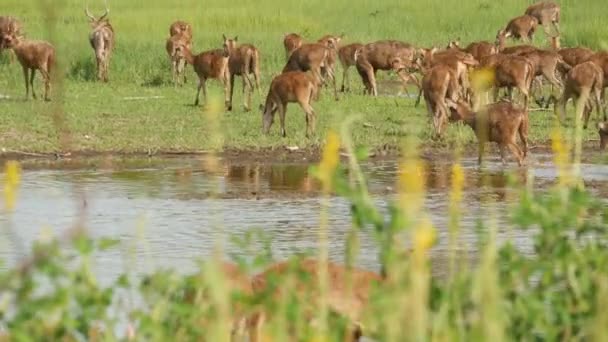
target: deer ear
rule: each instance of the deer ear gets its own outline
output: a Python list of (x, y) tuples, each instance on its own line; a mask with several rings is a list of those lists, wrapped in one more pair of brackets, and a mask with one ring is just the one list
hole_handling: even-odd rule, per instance
[(430, 53), (431, 55), (435, 54), (438, 50), (438, 48), (434, 47), (430, 49)]

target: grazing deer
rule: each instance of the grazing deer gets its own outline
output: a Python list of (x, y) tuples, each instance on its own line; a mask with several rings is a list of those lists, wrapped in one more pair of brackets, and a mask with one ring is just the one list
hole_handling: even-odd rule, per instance
[[(15, 36), (14, 37), (22, 35), (21, 31), (22, 27), (20, 21), (13, 17), (9, 16), (0, 16), (0, 54), (2, 53), (3, 49), (7, 48), (6, 43), (3, 37)], [(13, 61), (14, 55), (9, 53), (11, 62)]]
[(186, 82), (186, 78), (185, 67), (186, 61), (184, 51), (187, 50), (191, 50), (192, 46), (187, 36), (180, 33), (174, 35), (167, 39), (165, 47), (170, 59), (172, 67), (172, 77), (175, 85), (178, 86), (184, 85), (182, 84)]
[[(394, 57), (399, 57), (409, 65), (412, 65), (415, 57), (415, 50), (413, 46), (407, 43), (393, 40), (383, 40), (367, 44), (361, 49), (357, 55), (356, 62), (357, 69), (362, 79), (368, 93), (373, 96), (378, 95), (375, 73), (379, 70), (393, 70), (392, 61)], [(404, 68), (398, 76), (402, 79), (404, 88), (413, 77)]]
[[(328, 280), (327, 285), (327, 304), (330, 311), (348, 319), (352, 324), (352, 329), (347, 336), (347, 341), (357, 341), (363, 334), (360, 323), (364, 317), (374, 288), (383, 282), (384, 278), (376, 273), (362, 269), (347, 267), (328, 261), (326, 271)], [(252, 289), (255, 294), (266, 296), (270, 295), (279, 300), (294, 294), (280, 285), (290, 283), (289, 279), (295, 280), (295, 295), (304, 306), (303, 311), (304, 318), (310, 323), (314, 320), (314, 316), (318, 308), (320, 263), (315, 259), (304, 259), (293, 262), (280, 262), (270, 266), (264, 271), (253, 277), (252, 282)], [(261, 341), (263, 325), (267, 319), (271, 319), (272, 312), (261, 310), (251, 317), (249, 323), (250, 333), (249, 337), (251, 342)]]
[(306, 115), (306, 136), (309, 137), (315, 132), (316, 115), (311, 105), (312, 100), (318, 90), (319, 83), (317, 78), (301, 71), (287, 71), (277, 76), (272, 80), (268, 94), (266, 99), (265, 106), (260, 108), (263, 112), (263, 133), (267, 134), (274, 121), (274, 117), (277, 110), (279, 111), (280, 125), (281, 125), (280, 132), (282, 137), (286, 137), (285, 124), (285, 117), (288, 103), (292, 102), (297, 102), (304, 111)]
[(598, 123), (598, 129), (600, 137), (600, 149), (605, 149), (608, 144), (608, 121), (603, 121), (605, 122)]
[[(446, 99), (447, 105), (450, 109), (453, 119), (462, 121), (473, 129), (478, 139), (478, 164), (482, 163), (483, 156), (486, 142), (496, 142), (499, 146), (502, 163), (506, 164), (506, 148), (509, 148), (518, 161), (520, 167), (527, 155), (528, 149), (528, 133), (529, 121), (527, 109), (514, 106), (511, 102), (503, 101), (488, 105), (481, 111), (477, 113), (473, 112), (467, 103), (461, 101), (455, 102), (450, 99)], [(516, 137), (518, 134), (523, 145), (523, 151), (516, 143)]]
[(607, 120), (605, 109), (602, 108), (601, 101), (604, 91), (604, 74), (601, 68), (595, 62), (589, 61), (577, 65), (570, 70), (567, 77), (563, 94), (555, 108), (556, 113), (563, 122), (565, 118), (565, 109), (567, 101), (571, 98), (579, 98), (576, 107), (576, 115), (582, 119), (584, 118), (584, 123), (583, 127), (586, 129), (592, 108), (590, 105), (590, 96), (593, 96), (597, 112), (598, 121), (600, 117), (600, 111), (603, 110), (604, 114), (604, 120)]
[(532, 39), (539, 21), (535, 17), (528, 15), (524, 15), (511, 19), (505, 28), (498, 31), (497, 35), (497, 39), (505, 39), (511, 37), (522, 40), (526, 43), (529, 43)]
[(566, 63), (571, 67), (575, 66), (589, 60), (593, 56), (595, 52), (589, 48), (581, 47), (575, 47), (571, 48), (562, 48), (557, 51), (565, 63)]
[(299, 35), (295, 33), (285, 34), (283, 41), (283, 44), (285, 49), (286, 55), (286, 60), (289, 60), (290, 57), (293, 51), (294, 51), (303, 45), (303, 38)]
[(433, 124), (436, 136), (441, 137), (445, 129), (449, 116), (449, 111), (445, 102), (446, 98), (450, 98), (456, 100), (458, 96), (458, 78), (454, 70), (449, 66), (440, 64), (425, 72), (422, 81), (422, 89), (428, 112)]
[(338, 101), (337, 87), (333, 73), (333, 69), (328, 66), (328, 61), (331, 51), (326, 45), (318, 43), (314, 43), (310, 44), (304, 44), (299, 48), (292, 52), (287, 63), (281, 72), (296, 71), (310, 71), (316, 79), (317, 84), (321, 84), (325, 83), (325, 79), (323, 76), (323, 69), (327, 73), (327, 77), (333, 82), (334, 98)]
[(512, 95), (512, 88), (517, 87), (524, 98), (524, 108), (528, 108), (529, 93), (531, 88), (531, 84), (534, 78), (535, 72), (536, 71), (533, 64), (525, 57), (514, 55), (513, 55), (500, 59), (497, 64), (495, 70), (494, 100), (497, 100), (499, 88), (505, 87), (508, 88), (510, 98)]
[(89, 40), (91, 45), (94, 50), (97, 64), (97, 79), (108, 83), (108, 72), (111, 54), (115, 44), (115, 34), (113, 29), (107, 18), (109, 11), (106, 0), (105, 13), (97, 19), (89, 12), (88, 6), (84, 8), (86, 16), (90, 19), (90, 23), (92, 30), (89, 36)]
[(187, 38), (189, 42), (191, 42), (193, 35), (192, 31), (192, 27), (189, 23), (182, 21), (179, 20), (174, 22), (170, 25), (169, 34), (171, 37), (177, 35), (181, 35)]
[(3, 39), (7, 47), (13, 50), (23, 68), (26, 90), (26, 99), (29, 99), (29, 91), (31, 86), (32, 95), (35, 100), (37, 97), (35, 93), (33, 81), (35, 76), (35, 71), (39, 70), (43, 78), (45, 88), (44, 99), (50, 102), (51, 78), (51, 73), (55, 65), (56, 54), (55, 49), (49, 42), (41, 41), (25, 40), (23, 36), (5, 35)]
[[(535, 17), (540, 25), (543, 25), (544, 30), (547, 36), (560, 36), (560, 31), (559, 26), (561, 9), (559, 5), (552, 1), (540, 1), (530, 6), (526, 9), (525, 14)], [(556, 31), (554, 35), (550, 34), (549, 29), (551, 23)]]
[(356, 51), (363, 48), (363, 44), (357, 43), (352, 44), (346, 45), (339, 48), (338, 52), (338, 56), (342, 66), (343, 72), (343, 77), (342, 81), (341, 92), (350, 91), (350, 82), (348, 76), (348, 71), (350, 67), (356, 65)]
[[(224, 46), (230, 56), (229, 60), (230, 78), (230, 105), (232, 101), (234, 86), (234, 80), (235, 76), (241, 76), (243, 80), (243, 93), (245, 94), (244, 105), (245, 111), (249, 111), (251, 107), (251, 95), (255, 86), (259, 95), (261, 98), (259, 80), (260, 82), (260, 62), (259, 51), (254, 45), (248, 44), (239, 45), (237, 35), (233, 39), (229, 39), (224, 36)], [(251, 79), (249, 74), (253, 74), (255, 85)]]
[(229, 52), (225, 46), (223, 49), (216, 49), (202, 52), (197, 55), (193, 55), (191, 51), (187, 48), (183, 49), (184, 56), (187, 62), (192, 65), (199, 79), (194, 105), (194, 106), (198, 106), (201, 89), (202, 89), (205, 103), (207, 99), (206, 82), (209, 79), (217, 79), (223, 84), (224, 90), (226, 110), (231, 111), (232, 109), (230, 99), (230, 85)]

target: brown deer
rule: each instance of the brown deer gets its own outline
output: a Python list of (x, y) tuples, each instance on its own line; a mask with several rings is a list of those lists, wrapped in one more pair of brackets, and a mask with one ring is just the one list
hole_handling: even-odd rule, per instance
[(33, 82), (35, 75), (35, 71), (39, 70), (43, 78), (45, 88), (44, 99), (50, 102), (51, 78), (51, 74), (54, 67), (56, 58), (55, 49), (49, 42), (28, 40), (22, 36), (4, 35), (3, 40), (8, 48), (12, 49), (23, 68), (26, 90), (26, 99), (29, 99), (29, 91), (31, 86), (32, 95), (35, 100), (37, 97), (34, 88)]
[(342, 34), (338, 36), (334, 35), (326, 35), (320, 38), (317, 42), (326, 46), (329, 50), (326, 61), (325, 65), (321, 69), (321, 73), (324, 78), (333, 77), (332, 81), (335, 85), (335, 69), (336, 62), (338, 58), (338, 50), (340, 46), (340, 43), (344, 35)]
[(496, 54), (498, 53), (498, 49), (496, 44), (486, 41), (472, 42), (463, 49), (460, 45), (460, 38), (455, 40), (448, 43), (447, 49), (457, 50), (471, 54), (478, 62), (485, 57)]
[(595, 63), (603, 71), (604, 81), (604, 87), (608, 87), (608, 74), (608, 52), (606, 51), (601, 51), (592, 55), (589, 59), (589, 61), (591, 61)]
[(283, 43), (285, 49), (286, 55), (286, 60), (289, 60), (290, 57), (293, 51), (294, 51), (303, 45), (303, 38), (299, 35), (295, 33), (289, 33), (284, 36)]
[(564, 48), (557, 50), (558, 54), (562, 57), (563, 61), (571, 67), (575, 66), (589, 60), (593, 56), (595, 52), (589, 48), (583, 47), (573, 47), (571, 48)]
[[(563, 84), (558, 75), (565, 75), (571, 68), (568, 64), (564, 62), (560, 55), (557, 52), (537, 49), (538, 50), (517, 54), (526, 58), (531, 62), (535, 69), (535, 76), (541, 76), (551, 84), (553, 88), (557, 88), (559, 90), (563, 89)], [(547, 108), (551, 100), (556, 100), (553, 91), (546, 104)], [(542, 91), (542, 82), (539, 82), (540, 87), (540, 91)]]
[[(528, 149), (528, 133), (529, 121), (527, 109), (514, 106), (511, 102), (503, 101), (488, 105), (482, 111), (475, 113), (472, 111), (468, 104), (462, 101), (455, 102), (450, 99), (446, 100), (447, 105), (450, 109), (453, 119), (462, 121), (473, 129), (478, 139), (478, 164), (482, 163), (485, 146), (485, 142), (494, 142), (498, 144), (500, 151), (501, 161), (506, 164), (506, 148), (509, 148), (516, 158), (520, 167), (527, 155)], [(516, 144), (516, 137), (518, 134), (523, 145), (523, 150)]]
[(565, 118), (565, 109), (567, 101), (571, 98), (579, 98), (576, 107), (576, 115), (584, 120), (583, 128), (587, 128), (589, 118), (592, 107), (589, 105), (590, 96), (592, 96), (595, 103), (598, 119), (600, 118), (600, 111), (603, 110), (604, 114), (604, 120), (607, 120), (606, 115), (606, 111), (602, 108), (601, 101), (604, 91), (604, 74), (601, 68), (595, 62), (589, 61), (577, 65), (570, 70), (567, 77), (563, 94), (555, 108), (556, 113), (563, 122)]
[(449, 111), (445, 102), (446, 98), (457, 99), (458, 89), (458, 78), (452, 68), (446, 65), (440, 64), (425, 72), (422, 82), (422, 88), (424, 97), (429, 115), (432, 121), (436, 136), (441, 137), (446, 127), (447, 122), (449, 118)]
[[(540, 1), (530, 6), (526, 9), (525, 14), (535, 17), (538, 21), (539, 24), (543, 26), (545, 33), (549, 36), (560, 36), (560, 31), (559, 26), (561, 9), (559, 5), (552, 1)], [(554, 35), (550, 34), (549, 30), (549, 26), (551, 23), (556, 31)]]
[[(238, 35), (231, 39), (227, 39), (224, 34), (224, 47), (228, 51), (230, 56), (229, 60), (230, 78), (230, 105), (232, 102), (235, 76), (241, 76), (243, 81), (243, 92), (245, 96), (244, 103), (245, 112), (251, 110), (251, 98), (254, 87), (256, 88), (259, 96), (261, 97), (260, 88), (260, 60), (258, 48), (251, 44), (238, 45)], [(250, 78), (249, 74), (252, 74), (256, 84)]]
[[(383, 40), (367, 44), (361, 49), (357, 55), (356, 64), (358, 72), (362, 79), (368, 93), (373, 96), (378, 95), (375, 73), (379, 70), (393, 70), (392, 61), (394, 57), (399, 57), (409, 65), (413, 64), (415, 56), (415, 48), (410, 44), (393, 40)], [(413, 77), (404, 68), (399, 75), (403, 82), (404, 88)]]
[(177, 35), (182, 35), (187, 38), (190, 43), (193, 37), (192, 28), (190, 24), (184, 21), (179, 20), (174, 22), (170, 25), (169, 32), (170, 37)]
[(333, 75), (333, 69), (328, 66), (328, 59), (331, 53), (330, 49), (326, 45), (319, 43), (313, 43), (311, 44), (304, 44), (299, 48), (292, 52), (282, 72), (297, 71), (310, 71), (316, 79), (317, 84), (321, 84), (325, 83), (325, 79), (323, 76), (323, 69), (327, 73), (327, 77), (333, 82), (334, 98), (338, 101), (337, 87), (335, 79), (335, 75)]
[(207, 79), (216, 79), (220, 81), (224, 88), (226, 110), (231, 111), (232, 109), (230, 99), (230, 81), (229, 58), (229, 52), (225, 46), (223, 49), (216, 49), (202, 52), (197, 55), (193, 55), (190, 49), (185, 48), (183, 51), (184, 57), (189, 64), (191, 64), (199, 79), (194, 105), (195, 106), (199, 106), (199, 97), (202, 88), (205, 103), (207, 98), (206, 83)]
[(90, 19), (90, 23), (92, 30), (89, 36), (89, 40), (91, 45), (94, 50), (97, 64), (97, 79), (105, 82), (109, 82), (108, 72), (111, 54), (114, 48), (115, 42), (115, 34), (112, 26), (107, 18), (109, 11), (106, 0), (105, 14), (96, 19), (89, 11), (88, 6), (84, 8), (86, 16)]
[[(511, 37), (515, 39), (520, 39), (526, 43), (529, 43), (532, 39), (539, 21), (535, 17), (527, 15), (523, 15), (510, 20), (505, 28), (498, 31), (497, 35), (497, 39), (505, 39)], [(499, 38), (500, 35), (503, 38)]]
[(186, 82), (186, 78), (185, 67), (186, 62), (184, 50), (191, 50), (192, 46), (188, 37), (180, 33), (178, 33), (167, 39), (165, 47), (170, 59), (172, 67), (172, 74), (173, 80), (176, 86), (181, 85)]
[[(328, 279), (327, 286), (327, 304), (330, 311), (348, 319), (352, 323), (353, 328), (347, 337), (347, 341), (356, 341), (362, 336), (361, 323), (373, 292), (374, 288), (383, 282), (384, 278), (376, 273), (361, 269), (339, 265), (329, 261), (326, 270)], [(289, 279), (295, 280), (295, 295), (304, 306), (303, 313), (306, 320), (311, 323), (318, 308), (320, 263), (313, 259), (303, 259), (303, 260), (280, 262), (272, 265), (252, 278), (252, 289), (255, 294), (266, 296), (270, 295), (278, 301), (293, 294), (280, 286), (282, 284), (289, 283)], [(252, 315), (249, 321), (250, 336), (249, 342), (262, 341), (262, 329), (266, 320), (272, 318), (271, 313), (260, 309), (256, 314)]]
[(285, 117), (288, 103), (292, 102), (297, 102), (304, 111), (306, 115), (306, 136), (309, 137), (315, 132), (316, 115), (311, 105), (312, 100), (318, 90), (319, 83), (317, 78), (302, 71), (287, 71), (277, 76), (272, 80), (266, 100), (265, 105), (262, 109), (263, 113), (263, 133), (267, 135), (274, 121), (274, 117), (277, 110), (279, 111), (280, 125), (281, 125), (280, 132), (282, 137), (286, 137), (285, 124)]
[[(438, 51), (435, 48), (431, 49), (419, 49), (419, 56), (421, 59), (421, 68), (424, 75), (424, 71), (438, 65), (444, 65), (449, 67), (456, 78), (458, 82), (458, 86), (454, 89), (457, 97), (468, 98), (470, 95), (470, 90), (467, 72), (469, 67), (476, 67), (479, 63), (471, 54), (455, 49), (449, 49)], [(424, 87), (421, 87), (416, 103), (417, 106)]]
[(343, 76), (342, 81), (341, 92), (350, 91), (350, 82), (348, 76), (348, 71), (350, 67), (356, 65), (356, 54), (357, 50), (363, 48), (363, 44), (357, 43), (353, 43), (340, 47), (338, 51), (338, 55), (343, 71)]
[(536, 71), (534, 65), (525, 57), (514, 55), (512, 55), (499, 60), (495, 68), (495, 76), (494, 99), (497, 100), (499, 88), (505, 87), (508, 88), (510, 98), (511, 96), (513, 87), (517, 87), (524, 98), (524, 108), (528, 109), (528, 103), (531, 86)]
[[(13, 17), (9, 16), (0, 16), (0, 54), (2, 53), (3, 49), (7, 48), (6, 44), (7, 44), (4, 40), (3, 36), (14, 36), (14, 37), (22, 35), (22, 25), (19, 20)], [(11, 63), (14, 59), (14, 54), (9, 54), (10, 55)]]
[(608, 121), (603, 121), (605, 122), (598, 123), (598, 129), (600, 137), (600, 149), (605, 149), (608, 144)]

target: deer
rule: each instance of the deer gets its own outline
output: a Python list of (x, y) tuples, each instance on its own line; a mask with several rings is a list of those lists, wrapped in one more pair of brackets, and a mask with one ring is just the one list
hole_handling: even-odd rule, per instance
[(592, 55), (589, 59), (589, 61), (591, 61), (595, 63), (603, 72), (604, 80), (604, 87), (608, 87), (608, 74), (608, 52), (606, 51), (601, 51)]
[(286, 55), (286, 60), (289, 60), (290, 57), (293, 51), (294, 51), (303, 45), (303, 38), (299, 35), (295, 33), (289, 33), (284, 36), (283, 43), (285, 49)]
[(230, 88), (230, 105), (232, 102), (235, 76), (241, 76), (243, 80), (243, 93), (245, 94), (244, 105), (245, 111), (250, 111), (251, 105), (251, 95), (254, 88), (254, 84), (249, 75), (252, 74), (255, 81), (255, 86), (260, 97), (261, 97), (260, 88), (260, 60), (258, 48), (251, 44), (238, 45), (238, 35), (231, 39), (229, 39), (223, 34), (224, 44), (224, 48), (229, 52)]
[(338, 55), (343, 71), (343, 75), (341, 88), (341, 92), (350, 91), (350, 84), (348, 76), (348, 71), (350, 67), (356, 65), (356, 51), (363, 48), (363, 44), (357, 43), (353, 43), (340, 47), (338, 51)]
[(605, 122), (598, 123), (598, 132), (600, 136), (600, 150), (604, 150), (608, 144), (608, 121), (603, 121)]
[(285, 124), (285, 117), (288, 103), (297, 102), (305, 113), (306, 123), (306, 137), (310, 137), (315, 132), (316, 115), (314, 110), (311, 105), (312, 100), (320, 85), (318, 79), (313, 75), (300, 71), (287, 71), (277, 76), (272, 80), (265, 104), (261, 109), (263, 114), (263, 133), (267, 135), (274, 121), (274, 117), (277, 110), (279, 111), (280, 125), (280, 133), (282, 137), (286, 137)]
[(334, 35), (326, 35), (317, 40), (317, 43), (325, 45), (329, 50), (326, 61), (325, 65), (321, 69), (321, 73), (324, 78), (331, 77), (335, 89), (335, 69), (336, 61), (338, 58), (338, 50), (340, 46), (340, 43), (344, 35), (342, 34), (338, 36)]
[(171, 37), (177, 35), (182, 35), (187, 38), (190, 43), (193, 37), (192, 28), (190, 24), (184, 21), (179, 20), (174, 22), (170, 25), (169, 32), (169, 36)]
[[(552, 1), (540, 1), (530, 6), (526, 9), (525, 14), (535, 17), (540, 25), (542, 25), (547, 36), (560, 36), (560, 32), (559, 25), (560, 19), (561, 9), (559, 5)], [(549, 27), (550, 23), (557, 32), (553, 35), (549, 32)]]
[(21, 65), (22, 65), (26, 89), (26, 100), (29, 99), (29, 92), (31, 87), (32, 96), (35, 100), (37, 97), (35, 92), (33, 83), (35, 75), (35, 71), (38, 70), (43, 78), (45, 90), (44, 97), (44, 101), (50, 101), (51, 79), (51, 75), (56, 63), (56, 54), (54, 46), (48, 42), (44, 41), (28, 40), (21, 35), (5, 34), (1, 37), (8, 48), (12, 49)]
[[(165, 47), (170, 59), (172, 67), (172, 75), (175, 86), (180, 86), (186, 82), (186, 78), (185, 69), (186, 60), (184, 56), (184, 50), (191, 50), (192, 46), (188, 37), (181, 33), (178, 33), (167, 39)], [(180, 80), (184, 80), (181, 83)]]
[(111, 54), (114, 48), (115, 42), (115, 34), (112, 26), (107, 18), (110, 12), (107, 6), (107, 0), (104, 14), (98, 18), (95, 18), (89, 11), (88, 6), (85, 7), (85, 14), (90, 19), (90, 23), (92, 30), (89, 36), (89, 42), (94, 50), (97, 66), (97, 79), (105, 82), (109, 82), (108, 72)]
[[(467, 72), (469, 67), (476, 67), (479, 63), (471, 54), (455, 49), (449, 49), (438, 51), (434, 48), (430, 49), (419, 49), (419, 58), (421, 58), (421, 63), (420, 68), (424, 75), (424, 71), (440, 64), (450, 67), (454, 75), (458, 81), (458, 87), (454, 89), (459, 97), (468, 97), (470, 94), (470, 90)], [(415, 105), (417, 106), (423, 91), (423, 87), (421, 87)]]
[(574, 47), (570, 48), (563, 48), (556, 51), (561, 56), (562, 60), (566, 63), (571, 67), (575, 66), (589, 60), (593, 56), (595, 52), (589, 48), (583, 47)]
[[(517, 107), (509, 101), (501, 101), (487, 106), (481, 111), (476, 113), (472, 111), (468, 104), (463, 101), (456, 102), (450, 99), (446, 99), (446, 103), (451, 112), (453, 120), (458, 121), (462, 121), (467, 125), (472, 128), (477, 137), (478, 143), (478, 164), (481, 165), (483, 161), (483, 156), (486, 142), (494, 142), (498, 144), (502, 163), (506, 165), (506, 147), (510, 150), (517, 160), (519, 166), (522, 166), (528, 152), (528, 133), (529, 121), (528, 112), (526, 108)], [(517, 134), (523, 145), (521, 149), (516, 143)]]
[(592, 108), (590, 105), (590, 96), (593, 96), (597, 113), (598, 121), (600, 117), (600, 111), (604, 111), (604, 121), (607, 120), (606, 112), (605, 108), (602, 108), (601, 101), (604, 95), (604, 82), (605, 78), (604, 73), (600, 67), (593, 61), (587, 61), (573, 67), (568, 74), (566, 79), (564, 91), (562, 96), (555, 107), (556, 114), (562, 122), (565, 120), (565, 109), (567, 101), (571, 98), (579, 98), (576, 107), (576, 115), (584, 120), (583, 128), (586, 129)]
[(441, 137), (446, 127), (447, 121), (450, 116), (446, 103), (446, 98), (450, 98), (454, 100), (458, 99), (458, 77), (454, 69), (447, 65), (439, 64), (426, 71), (422, 80), (422, 90), (429, 115), (432, 121), (436, 136)]
[(206, 83), (207, 79), (216, 79), (220, 81), (224, 87), (225, 105), (228, 111), (232, 110), (230, 99), (230, 77), (229, 60), (230, 54), (226, 47), (222, 49), (215, 49), (201, 52), (197, 55), (193, 55), (190, 49), (184, 47), (181, 51), (188, 64), (192, 65), (199, 79), (194, 105), (198, 107), (201, 88), (205, 102), (207, 98)]
[(524, 98), (524, 108), (528, 108), (529, 93), (531, 88), (531, 84), (533, 80), (536, 71), (534, 65), (525, 57), (514, 55), (513, 55), (500, 59), (496, 65), (495, 70), (494, 99), (496, 100), (498, 96), (498, 90), (503, 87), (507, 87), (509, 91), (509, 96), (511, 97), (513, 87), (517, 87)]
[[(365, 316), (374, 288), (382, 284), (386, 280), (383, 276), (374, 272), (352, 267), (347, 267), (328, 261), (326, 270), (328, 279), (327, 286), (327, 304), (330, 311), (348, 319), (351, 325), (346, 337), (346, 341), (357, 341), (363, 334), (361, 322)], [(300, 260), (279, 262), (270, 266), (252, 278), (252, 290), (255, 296), (271, 296), (279, 300), (284, 297), (293, 294), (280, 287), (291, 279), (295, 279), (295, 295), (304, 306), (303, 315), (310, 325), (314, 322), (314, 315), (318, 309), (319, 283), (319, 273), (322, 267), (316, 259), (306, 258)], [(253, 342), (262, 341), (262, 331), (265, 320), (272, 319), (271, 312), (260, 309), (248, 319), (249, 335), (249, 341)]]
[(504, 29), (499, 30), (497, 34), (497, 39), (505, 39), (511, 37), (516, 39), (520, 39), (526, 43), (529, 43), (532, 39), (538, 24), (538, 19), (532, 16), (528, 15), (523, 15), (510, 20)]
[[(17, 19), (13, 17), (9, 16), (0, 16), (0, 54), (2, 53), (3, 49), (7, 48), (6, 43), (3, 38), (5, 36), (18, 36), (22, 35), (22, 26), (21, 22)], [(14, 55), (9, 53), (10, 57), (10, 61), (13, 62), (14, 60)]]
[(468, 45), (464, 48), (461, 49), (459, 39), (450, 42), (447, 47), (449, 49), (454, 49), (471, 54), (475, 60), (480, 61), (487, 56), (494, 55), (498, 53), (498, 49), (496, 45), (492, 43), (487, 41), (483, 41), (473, 42)]
[[(319, 43), (308, 43), (293, 51), (290, 56), (287, 63), (282, 71), (283, 73), (291, 71), (310, 71), (316, 79), (317, 84), (323, 84), (325, 80), (322, 70), (325, 68), (327, 75), (333, 83), (334, 97), (336, 101), (339, 100), (337, 92), (337, 88), (335, 78), (333, 74), (333, 69), (328, 66), (328, 61), (331, 51), (326, 45)], [(318, 96), (318, 92), (315, 92), (315, 96)]]
[[(356, 66), (368, 93), (373, 96), (378, 95), (375, 73), (379, 70), (393, 70), (392, 59), (397, 56), (409, 64), (413, 63), (415, 56), (415, 48), (410, 44), (393, 40), (382, 40), (371, 43), (365, 45), (360, 49), (356, 59)], [(403, 69), (399, 76), (403, 82), (404, 88), (409, 81), (415, 78)]]
[[(526, 58), (533, 64), (535, 71), (535, 76), (541, 76), (551, 84), (553, 88), (557, 88), (559, 90), (563, 89), (563, 83), (557, 75), (565, 75), (571, 68), (568, 64), (564, 62), (560, 55), (557, 52), (537, 49), (538, 50), (517, 54)], [(553, 91), (546, 104), (547, 109), (551, 100), (551, 99), (556, 100)], [(540, 89), (542, 92), (542, 80), (539, 84)]]

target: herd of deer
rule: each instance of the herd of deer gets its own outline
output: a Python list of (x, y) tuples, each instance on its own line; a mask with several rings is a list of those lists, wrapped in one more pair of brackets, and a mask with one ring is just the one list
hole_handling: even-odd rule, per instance
[[(350, 91), (348, 72), (353, 65), (361, 77), (366, 93), (377, 97), (376, 71), (380, 70), (396, 72), (405, 87), (411, 82), (419, 88), (416, 106), (423, 96), (436, 134), (441, 137), (450, 121), (464, 121), (474, 129), (480, 141), (480, 153), (484, 141), (498, 142), (504, 163), (506, 147), (511, 149), (520, 165), (527, 154), (528, 102), (532, 96), (540, 106), (554, 104), (556, 113), (563, 121), (566, 103), (571, 99), (576, 99), (577, 117), (583, 118), (585, 129), (594, 106), (599, 119), (602, 111), (605, 122), (604, 89), (608, 84), (608, 51), (596, 52), (584, 47), (561, 48), (559, 26), (561, 10), (559, 5), (551, 1), (542, 1), (528, 7), (523, 15), (510, 20), (504, 28), (498, 31), (495, 42), (479, 41), (462, 48), (458, 40), (450, 42), (445, 49), (423, 49), (397, 40), (383, 40), (365, 44), (356, 43), (340, 46), (343, 36), (327, 35), (314, 42), (305, 42), (300, 35), (293, 33), (283, 36), (287, 62), (281, 73), (272, 80), (265, 104), (260, 106), (263, 113), (263, 130), (266, 134), (273, 123), (275, 114), (279, 111), (281, 136), (285, 136), (285, 116), (288, 102), (298, 102), (306, 114), (307, 136), (314, 133), (316, 115), (311, 103), (318, 98), (320, 88), (331, 81), (334, 97), (338, 100), (335, 72), (337, 59), (341, 63), (343, 70), (341, 92)], [(254, 87), (260, 96), (260, 53), (252, 44), (239, 44), (237, 37), (231, 38), (224, 36), (222, 48), (202, 52), (196, 55), (192, 53), (192, 25), (179, 20), (170, 26), (170, 36), (166, 42), (166, 49), (171, 61), (173, 78), (176, 86), (186, 82), (185, 63), (191, 64), (199, 79), (195, 100), (198, 106), (201, 89), (206, 100), (206, 80), (216, 79), (223, 83), (226, 109), (231, 111), (235, 76), (242, 76), (245, 112), (251, 110), (251, 99)], [(0, 17), (0, 48), (12, 49), (23, 67), (28, 98), (30, 89), (35, 99), (33, 84), (35, 70), (39, 70), (44, 80), (45, 88), (45, 99), (49, 100), (51, 72), (55, 62), (55, 50), (49, 42), (28, 40), (23, 37), (20, 22), (12, 17)], [(109, 10), (106, 3), (106, 12), (97, 19), (85, 8), (92, 27), (89, 39), (95, 52), (98, 79), (107, 82), (109, 63), (115, 40), (115, 33), (108, 19)], [(476, 92), (488, 89), (474, 89), (468, 77), (472, 71), (491, 70), (494, 104), (475, 114), (471, 107), (477, 107)], [(542, 25), (551, 42), (551, 49), (542, 49), (529, 45), (505, 46), (508, 38), (519, 39), (526, 43), (530, 42), (538, 25)], [(546, 98), (537, 94), (543, 91), (542, 83), (543, 79), (551, 84), (551, 94)], [(512, 102), (512, 89), (517, 88), (523, 99), (521, 107)], [(497, 100), (501, 88), (507, 88), (510, 101)], [(600, 123), (600, 139), (606, 136), (608, 123)], [(524, 144), (523, 150), (514, 142), (517, 131)], [(560, 96), (555, 96), (556, 89), (562, 92)], [(605, 146), (607, 142), (601, 139), (601, 146)], [(423, 76), (420, 81), (415, 74)]]

